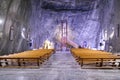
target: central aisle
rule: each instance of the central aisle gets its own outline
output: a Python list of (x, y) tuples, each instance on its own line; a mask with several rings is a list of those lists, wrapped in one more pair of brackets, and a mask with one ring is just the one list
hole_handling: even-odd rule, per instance
[(76, 80), (83, 79), (83, 80), (87, 77), (83, 76), (87, 73), (86, 72), (82, 72), (80, 67), (76, 61), (75, 61), (73, 57), (69, 51), (67, 52), (61, 52), (59, 51), (57, 52), (50, 57), (49, 61), (45, 63), (42, 67), (42, 68), (39, 69), (47, 70), (47, 73), (45, 74), (49, 75), (43, 79), (45, 80), (49, 80), (49, 78), (52, 80)]
[(80, 68), (80, 67), (74, 59), (70, 52), (69, 51), (65, 52), (57, 51), (59, 52), (57, 52), (51, 56), (47, 63), (42, 67), (46, 68), (44, 67), (49, 68), (64, 69), (62, 68), (67, 69), (65, 68), (70, 69), (75, 69), (73, 68), (77, 69), (75, 68)]

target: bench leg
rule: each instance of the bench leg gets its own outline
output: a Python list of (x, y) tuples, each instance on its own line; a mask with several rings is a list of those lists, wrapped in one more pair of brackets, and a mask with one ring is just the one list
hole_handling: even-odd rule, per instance
[(37, 60), (37, 66), (39, 66), (40, 65), (39, 60), (38, 58)]
[(5, 63), (8, 67), (8, 63), (6, 59), (5, 58)]
[(120, 61), (118, 66), (119, 68), (120, 66)]
[(18, 66), (21, 66), (20, 61), (20, 59), (18, 59)]
[(2, 66), (1, 62), (0, 61), (0, 66)]
[(101, 59), (100, 66), (101, 68), (103, 65), (103, 59)]
[(81, 59), (81, 63), (80, 64), (82, 69), (83, 65), (83, 59)]

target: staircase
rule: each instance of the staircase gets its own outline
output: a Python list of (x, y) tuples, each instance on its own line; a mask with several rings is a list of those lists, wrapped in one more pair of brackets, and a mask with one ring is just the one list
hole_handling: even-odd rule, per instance
[[(81, 70), (80, 65), (78, 65), (78, 64), (74, 59), (74, 58), (69, 51), (58, 51), (49, 58), (48, 62), (47, 62), (41, 67), (40, 68), (41, 71), (45, 72), (47, 71), (46, 75), (50, 76), (43, 79), (46, 80), (80, 80), (82, 77), (82, 80), (86, 79), (85, 78), (85, 76), (83, 76), (87, 73), (82, 71)], [(50, 78), (52, 79), (49, 79)]]
[(52, 55), (48, 61), (49, 62), (47, 62), (41, 67), (45, 68), (49, 68), (62, 69), (72, 69), (70, 70), (78, 68), (80, 69), (80, 67), (76, 61), (75, 61), (73, 57), (69, 51), (57, 51), (56, 53)]

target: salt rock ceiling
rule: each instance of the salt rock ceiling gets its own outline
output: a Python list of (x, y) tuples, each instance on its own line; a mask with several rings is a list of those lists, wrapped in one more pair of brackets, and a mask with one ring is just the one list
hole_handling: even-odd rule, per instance
[(95, 1), (96, 0), (71, 0), (73, 1), (69, 0), (48, 0), (50, 1), (46, 0), (43, 0), (41, 7), (44, 9), (49, 9), (55, 11), (72, 11), (70, 10), (75, 11), (86, 11), (93, 10), (94, 5), (93, 7), (93, 5)]

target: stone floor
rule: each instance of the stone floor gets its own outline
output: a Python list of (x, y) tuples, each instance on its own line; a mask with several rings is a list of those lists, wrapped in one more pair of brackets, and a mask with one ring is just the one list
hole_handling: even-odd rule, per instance
[(0, 80), (120, 80), (120, 70), (116, 69), (81, 69), (79, 65), (76, 63), (74, 59), (70, 53), (71, 52), (57, 52), (51, 56), (49, 60), (42, 65), (41, 65), (39, 69), (21, 69), (23, 68), (19, 69), (12, 68), (8, 69), (10, 68), (0, 68)]

